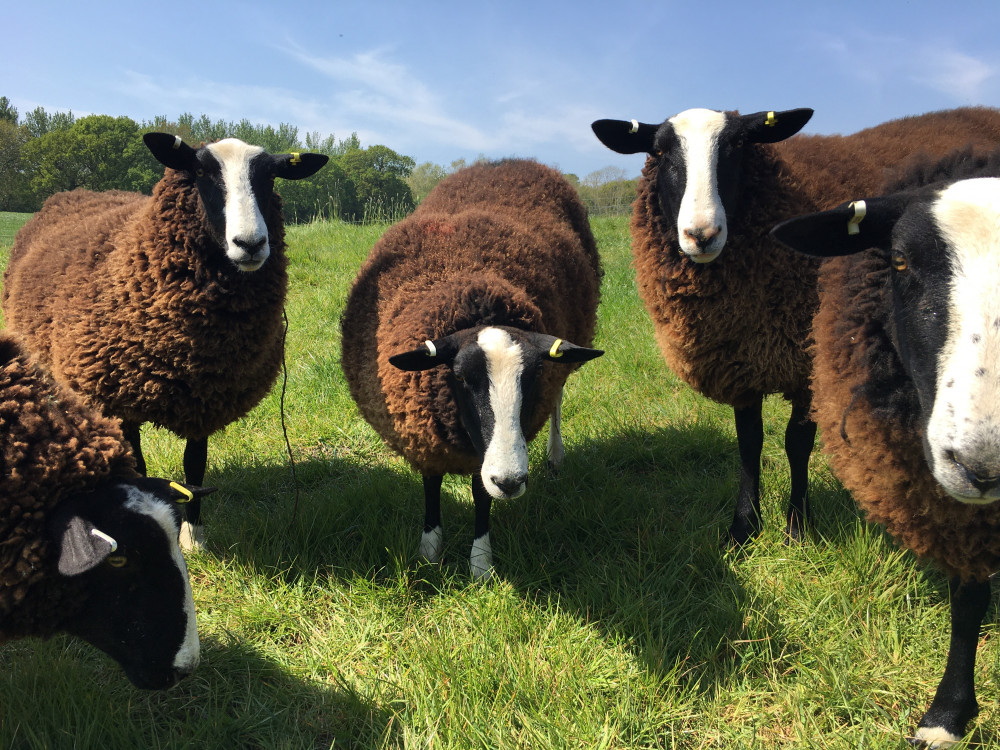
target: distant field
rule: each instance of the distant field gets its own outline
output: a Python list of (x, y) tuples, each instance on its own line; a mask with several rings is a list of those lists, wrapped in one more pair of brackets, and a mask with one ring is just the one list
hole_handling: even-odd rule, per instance
[(28, 213), (0, 212), (0, 248), (6, 247), (12, 245), (17, 231), (31, 218), (32, 214)]
[[(817, 514), (817, 534), (805, 545), (786, 547), (780, 534), (789, 484), (782, 442), (788, 407), (777, 398), (766, 401), (763, 494), (766, 532), (744, 553), (719, 551), (737, 489), (737, 455), (731, 411), (695, 395), (666, 370), (636, 291), (629, 253), (627, 217), (593, 219), (606, 270), (596, 345), (608, 352), (570, 377), (564, 406), (565, 468), (555, 479), (544, 471), (544, 433), (531, 447), (532, 472), (525, 497), (494, 504), (492, 541), (498, 579), (483, 585), (471, 582), (468, 569), (473, 517), (467, 477), (448, 477), (444, 487), (445, 559), (443, 565), (423, 565), (415, 559), (423, 515), (421, 481), (359, 418), (339, 368), (339, 317), (356, 270), (385, 227), (321, 222), (292, 228), (286, 423), (296, 463), (294, 483), (282, 437), (279, 387), (246, 418), (210, 440), (208, 483), (221, 489), (206, 505), (209, 549), (189, 557), (203, 648), (198, 672), (166, 693), (137, 692), (110, 659), (73, 639), (13, 642), (0, 649), (0, 747), (261, 748), (685, 748), (907, 748), (905, 739), (933, 697), (948, 647), (947, 583), (862, 520), (818, 453), (812, 462), (811, 495)], [(1000, 659), (995, 606), (984, 629), (977, 670), (981, 711), (973, 740), (992, 746), (998, 732)], [(151, 474), (181, 478), (181, 442), (152, 428), (143, 435)]]

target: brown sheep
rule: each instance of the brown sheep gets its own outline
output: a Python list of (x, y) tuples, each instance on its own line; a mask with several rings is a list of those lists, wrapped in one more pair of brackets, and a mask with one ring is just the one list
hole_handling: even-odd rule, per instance
[(1000, 332), (1000, 151), (976, 158), (968, 148), (932, 165), (921, 163), (886, 187), (890, 194), (787, 221), (774, 229), (775, 236), (790, 246), (818, 256), (835, 256), (823, 264), (819, 278), (819, 310), (814, 322), (815, 358), (813, 412), (833, 469), (871, 521), (881, 523), (904, 546), (939, 565), (951, 577), (952, 631), (947, 666), (932, 704), (918, 725), (917, 739), (935, 748), (959, 742), (968, 721), (978, 712), (974, 683), (974, 665), (981, 624), (990, 600), (990, 576), (1000, 569), (1000, 372), (997, 368)]
[(190, 488), (163, 480), (140, 478), (117, 420), (105, 418), (42, 369), (17, 338), (0, 332), (0, 640), (67, 632), (82, 638), (117, 660), (138, 687), (160, 688), (169, 686), (198, 663), (199, 647), (193, 600), (185, 564), (177, 540), (182, 513), (177, 505), (196, 495)]
[(763, 443), (762, 398), (778, 392), (793, 405), (784, 440), (792, 476), (786, 531), (789, 539), (799, 539), (807, 521), (808, 462), (817, 428), (809, 417), (811, 359), (808, 353), (811, 320), (817, 306), (816, 285), (817, 261), (782, 248), (767, 235), (773, 225), (795, 215), (832, 206), (854, 195), (876, 192), (892, 170), (918, 152), (939, 156), (968, 142), (984, 146), (1000, 145), (1000, 111), (984, 108), (964, 108), (900, 119), (845, 136), (793, 136), (813, 114), (809, 109), (746, 115), (691, 109), (658, 125), (609, 120), (594, 122), (594, 131), (607, 146), (622, 153), (649, 152), (633, 206), (631, 230), (639, 291), (656, 326), (657, 341), (671, 369), (700, 393), (734, 408), (741, 471), (736, 510), (728, 533), (731, 543), (741, 545), (760, 531), (760, 457)]
[(441, 553), (440, 488), (444, 473), (472, 473), (476, 515), (472, 570), (477, 579), (492, 573), (489, 521), (491, 499), (517, 497), (524, 491), (527, 474), (527, 445), (551, 414), (548, 461), (556, 469), (564, 454), (559, 429), (562, 386), (575, 365), (602, 353), (588, 348), (594, 335), (601, 269), (585, 209), (569, 184), (554, 170), (528, 160), (509, 160), (467, 168), (441, 182), (411, 216), (390, 228), (377, 243), (355, 280), (342, 319), (344, 374), (362, 414), (392, 449), (401, 454), (423, 477), (426, 512), (421, 554), (434, 562)]
[[(117, 191), (101, 193), (80, 190), (54, 195), (18, 234), (4, 278), (2, 308), (9, 328), (21, 334), (57, 377), (106, 414), (121, 418), (141, 472), (145, 472), (139, 429), (145, 421), (166, 428), (187, 441), (184, 457), (186, 482), (200, 486), (205, 475), (208, 436), (248, 413), (271, 389), (281, 365), (287, 273), (281, 201), (273, 189), (273, 178), (302, 179), (325, 165), (327, 157), (314, 154), (272, 155), (232, 138), (194, 150), (172, 135), (149, 133), (143, 139), (156, 158), (168, 168), (150, 197)], [(186, 548), (203, 543), (199, 499), (189, 503), (181, 540)]]

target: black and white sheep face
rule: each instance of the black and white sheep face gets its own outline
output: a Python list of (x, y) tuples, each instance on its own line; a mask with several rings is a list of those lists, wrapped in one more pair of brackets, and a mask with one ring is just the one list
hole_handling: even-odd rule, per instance
[[(931, 467), (937, 480), (953, 496), (964, 502), (985, 503), (1000, 499), (1000, 178), (959, 181), (942, 192), (930, 211), (949, 258), (949, 271), (929, 283), (938, 287), (947, 307), (947, 328), (936, 357), (937, 383), (936, 397), (927, 423), (926, 438)], [(917, 329), (917, 335), (928, 339), (937, 332)], [(910, 247), (903, 246), (901, 250), (905, 258)], [(924, 245), (919, 249), (933, 251)]]
[(269, 236), (265, 218), (273, 199), (274, 178), (301, 179), (312, 175), (327, 162), (328, 156), (317, 154), (287, 154), (272, 156), (261, 148), (233, 138), (221, 140), (196, 150), (183, 143), (178, 137), (160, 133), (149, 133), (144, 136), (144, 142), (158, 160), (170, 168), (186, 171), (195, 178), (207, 223), (216, 242), (224, 249), (227, 256), (241, 271), (252, 272), (262, 268), (270, 254)]
[(462, 331), (426, 344), (423, 348), (391, 357), (389, 362), (403, 370), (421, 370), (440, 365), (450, 366), (450, 381), (461, 421), (477, 454), (482, 460), (480, 473), (485, 490), (495, 499), (516, 498), (525, 492), (528, 473), (528, 452), (522, 424), (535, 414), (538, 408), (536, 393), (543, 362), (574, 364), (600, 356), (603, 352), (574, 345), (551, 336), (505, 327), (490, 326)]
[[(870, 200), (785, 222), (774, 229), (775, 237), (793, 247), (817, 255), (842, 255), (867, 249), (888, 254), (892, 269), (892, 322), (897, 353), (917, 393), (926, 462), (938, 483), (950, 496), (965, 503), (982, 504), (1000, 500), (1000, 179), (983, 178), (955, 182), (949, 186)], [(850, 222), (855, 228), (850, 236), (845, 229)]]
[(84, 603), (82, 609), (69, 619), (66, 631), (87, 641), (116, 660), (136, 687), (151, 689), (167, 688), (196, 667), (200, 652), (193, 598), (187, 569), (177, 541), (181, 517), (176, 503), (191, 498), (188, 488), (159, 479), (138, 479), (100, 489), (89, 495), (72, 498), (59, 505), (50, 523), (50, 534), (58, 554), (58, 573), (65, 578), (65, 585), (80, 589)]
[(697, 263), (708, 263), (719, 257), (728, 239), (727, 211), (731, 216), (739, 199), (741, 172), (745, 143), (772, 143), (790, 137), (808, 121), (813, 111), (807, 109), (742, 115), (705, 109), (690, 109), (668, 119), (659, 126), (644, 124), (637, 121), (600, 120), (591, 124), (595, 134), (606, 146), (620, 153), (649, 152), (657, 161), (657, 192), (663, 214), (675, 223), (679, 250)]

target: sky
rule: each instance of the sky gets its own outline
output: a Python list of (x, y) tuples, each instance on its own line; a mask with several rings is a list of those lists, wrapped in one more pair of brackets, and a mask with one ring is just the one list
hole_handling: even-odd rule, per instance
[(404, 1), (248, 2), (54, 2), (41, 1), (8, 5), (0, 38), (0, 90), (23, 115), (34, 109), (130, 117), (138, 121), (189, 113), (230, 121), (294, 125), (303, 141), (306, 131), (343, 139), (356, 132), (363, 146), (382, 144), (417, 161), (449, 166), (457, 159), (531, 157), (582, 178), (610, 166), (638, 176), (644, 157), (616, 155), (596, 141), (589, 124), (600, 117), (657, 123), (693, 106), (749, 112), (809, 107), (816, 111), (803, 133), (848, 133), (905, 115), (972, 104), (1000, 106), (1000, 2), (869, 0), (746, 2), (619, 0), (467, 2)]

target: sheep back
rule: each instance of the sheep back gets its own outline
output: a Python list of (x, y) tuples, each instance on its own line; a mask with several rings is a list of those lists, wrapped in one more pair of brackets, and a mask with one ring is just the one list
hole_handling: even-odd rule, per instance
[[(390, 228), (376, 244), (357, 277), (342, 318), (344, 373), (361, 413), (387, 443), (422, 474), (472, 473), (480, 463), (460, 422), (445, 367), (410, 373), (391, 366), (388, 357), (421, 346), (423, 342), (476, 326), (501, 325), (547, 333), (587, 347), (594, 337), (601, 268), (584, 208), (560, 174), (535, 162), (512, 161), (474, 166), (442, 182), (411, 216)], [(573, 368), (545, 363), (539, 384), (537, 409), (522, 426), (528, 441), (539, 431), (556, 404), (562, 386)], [(469, 192), (455, 189), (455, 185), (469, 185)]]
[(168, 169), (150, 197), (119, 192), (95, 193), (80, 190), (52, 197), (18, 235), (4, 282), (3, 309), (9, 328), (20, 332), (51, 368), (55, 377), (81, 393), (88, 402), (131, 423), (153, 422), (187, 439), (202, 439), (247, 413), (268, 393), (280, 369), (283, 331), (282, 306), (288, 286), (280, 201), (276, 199), (265, 212), (272, 254), (263, 270), (248, 275), (238, 271), (208, 233), (194, 180), (184, 173)]
[(18, 339), (6, 332), (0, 335), (0, 624), (0, 638), (19, 632), (18, 622), (32, 621), (34, 631), (59, 621), (58, 613), (65, 603), (58, 587), (46, 587), (46, 596), (32, 596), (32, 607), (23, 606), (28, 593), (56, 575), (44, 533), (48, 512), (70, 495), (91, 490), (112, 477), (136, 477), (135, 464), (116, 420), (106, 418), (84, 404), (80, 398), (54, 381), (37, 363)]

